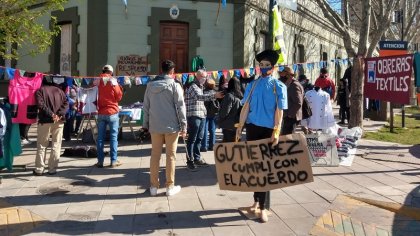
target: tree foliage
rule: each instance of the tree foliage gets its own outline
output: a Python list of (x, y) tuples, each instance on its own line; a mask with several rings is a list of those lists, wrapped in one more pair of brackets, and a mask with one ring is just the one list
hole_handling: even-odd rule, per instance
[[(363, 70), (364, 66), (362, 58), (371, 57), (377, 47), (378, 43), (381, 39), (386, 31), (390, 28), (393, 11), (397, 9), (400, 5), (400, 0), (360, 0), (360, 5), (354, 5), (355, 1), (350, 4), (350, 0), (343, 0), (342, 10), (341, 15), (332, 9), (327, 0), (314, 0), (322, 11), (325, 18), (334, 25), (343, 39), (345, 49), (349, 57), (353, 57), (351, 100), (351, 114), (349, 127), (362, 126), (363, 118), (363, 87), (364, 75)], [(356, 13), (359, 23), (355, 28), (353, 24), (354, 22), (350, 17), (350, 10)]]
[(29, 47), (29, 54), (34, 55), (44, 52), (51, 45), (52, 37), (58, 35), (60, 31), (60, 27), (56, 23), (56, 19), (51, 16), (51, 29), (49, 25), (46, 26), (36, 22), (40, 17), (45, 15), (54, 10), (64, 10), (64, 4), (69, 0), (48, 0), (44, 1), (40, 0), (0, 0), (0, 57), (7, 59), (19, 59), (18, 49), (24, 47)]

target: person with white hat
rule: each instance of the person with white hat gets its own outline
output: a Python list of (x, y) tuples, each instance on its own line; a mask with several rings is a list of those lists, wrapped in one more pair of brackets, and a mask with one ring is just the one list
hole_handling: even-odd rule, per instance
[(97, 142), (98, 158), (98, 162), (94, 165), (99, 168), (103, 168), (104, 164), (104, 143), (107, 129), (107, 125), (109, 125), (110, 133), (110, 155), (111, 159), (110, 166), (112, 168), (121, 165), (117, 158), (118, 137), (119, 125), (119, 108), (118, 103), (122, 98), (123, 93), (120, 85), (118, 84), (116, 79), (112, 77), (113, 75), (113, 67), (110, 65), (105, 65), (102, 70), (101, 78), (98, 84), (98, 135)]

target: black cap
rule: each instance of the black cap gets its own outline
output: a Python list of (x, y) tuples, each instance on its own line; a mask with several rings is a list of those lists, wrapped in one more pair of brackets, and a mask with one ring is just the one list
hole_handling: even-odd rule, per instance
[(265, 60), (270, 61), (270, 62), (272, 66), (276, 65), (279, 57), (279, 55), (276, 51), (268, 49), (268, 50), (263, 51), (256, 55), (256, 59), (258, 62), (262, 62), (260, 61)]

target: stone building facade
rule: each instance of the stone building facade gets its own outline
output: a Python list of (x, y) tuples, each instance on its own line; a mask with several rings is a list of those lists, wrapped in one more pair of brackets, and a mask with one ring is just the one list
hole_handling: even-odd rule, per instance
[[(27, 71), (36, 71), (54, 73), (63, 73), (64, 64), (69, 75), (98, 76), (103, 65), (108, 64), (117, 66), (119, 56), (137, 55), (147, 59), (147, 74), (159, 74), (159, 63), (168, 57), (177, 63), (177, 72), (191, 72), (191, 60), (198, 55), (204, 59), (206, 70), (216, 70), (246, 68), (255, 66), (255, 54), (264, 49), (269, 37), (268, 16), (269, 0), (227, 0), (227, 7), (221, 7), (218, 14), (219, 0), (153, 0), (129, 1), (126, 13), (121, 0), (92, 0), (86, 1), (70, 0), (63, 11), (55, 11), (50, 14), (57, 17), (58, 23), (62, 25), (64, 30), (60, 36), (54, 39), (52, 46), (47, 52), (34, 57), (22, 56), (17, 63), (16, 68), (21, 68)], [(346, 58), (342, 40), (334, 28), (323, 16), (312, 0), (298, 0), (297, 12), (281, 8), (282, 17), (285, 25), (285, 36), (289, 65), (308, 62), (330, 61), (339, 58)], [(344, 71), (343, 65), (330, 63), (330, 72), (333, 78), (340, 79)], [(309, 70), (299, 66), (300, 73), (305, 73), (314, 81), (318, 75), (319, 66)], [(49, 14), (39, 20), (49, 28)], [(25, 50), (21, 49), (21, 55), (25, 55)], [(0, 91), (0, 97), (4, 92)]]

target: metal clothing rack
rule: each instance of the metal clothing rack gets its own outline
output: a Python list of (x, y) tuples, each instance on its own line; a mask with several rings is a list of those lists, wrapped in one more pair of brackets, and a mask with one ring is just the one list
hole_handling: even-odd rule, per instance
[[(81, 135), (84, 129), (86, 129), (90, 128), (92, 132), (93, 138), (96, 145), (97, 141), (97, 132), (93, 132), (96, 130), (97, 130), (97, 123), (96, 114), (88, 113), (90, 114), (82, 114), (82, 119), (80, 127), (78, 134), (77, 135), (77, 141), (79, 141)], [(94, 127), (92, 124), (92, 120), (95, 125)], [(80, 131), (81, 129), (82, 131), (81, 133)]]

